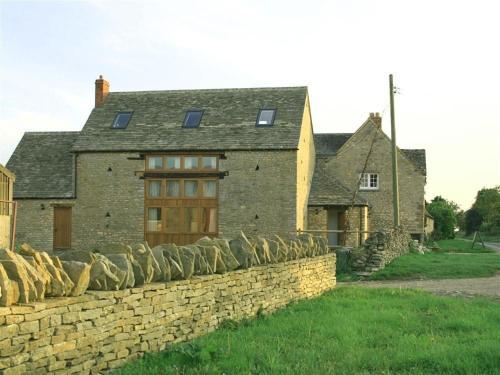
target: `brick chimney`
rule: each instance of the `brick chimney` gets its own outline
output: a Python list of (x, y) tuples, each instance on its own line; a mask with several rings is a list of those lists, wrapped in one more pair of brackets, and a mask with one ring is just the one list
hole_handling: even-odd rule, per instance
[(375, 112), (377, 113), (370, 113), (369, 117), (378, 129), (381, 129), (382, 123), (382, 119), (379, 112)]
[(95, 107), (98, 107), (102, 105), (106, 99), (109, 93), (109, 82), (104, 79), (102, 75), (100, 75), (98, 79), (95, 82)]

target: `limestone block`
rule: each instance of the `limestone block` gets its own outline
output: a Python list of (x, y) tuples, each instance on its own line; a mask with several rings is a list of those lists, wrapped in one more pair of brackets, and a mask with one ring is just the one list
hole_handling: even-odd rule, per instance
[(182, 247), (177, 248), (179, 253), (183, 271), (183, 278), (185, 279), (189, 279), (193, 276), (194, 272), (195, 254), (189, 247), (182, 246)]
[(140, 243), (132, 245), (132, 253), (135, 259), (137, 260), (141, 267), (144, 275), (144, 282), (149, 283), (153, 280), (154, 276), (161, 273), (159, 266), (154, 257), (151, 250), (147, 244)]
[(85, 263), (76, 261), (60, 261), (61, 265), (66, 273), (72, 281), (74, 285), (69, 295), (74, 296), (78, 296), (84, 293), (87, 289), (89, 285), (90, 279), (90, 274), (91, 266)]
[(118, 289), (124, 289), (127, 287), (135, 287), (135, 280), (133, 268), (130, 260), (132, 256), (128, 254), (122, 253), (116, 254), (108, 254), (106, 257), (124, 273), (120, 273), (120, 275), (116, 275), (119, 279), (119, 284)]
[(72, 250), (70, 251), (66, 251), (58, 255), (59, 259), (63, 261), (75, 261), (85, 263), (92, 265), (96, 259), (96, 257), (93, 253), (89, 251), (79, 250)]
[(37, 299), (37, 292), (34, 284), (27, 274), (26, 270), (21, 263), (14, 260), (0, 260), (0, 263), (3, 267), (9, 279), (17, 282), (19, 287), (19, 302), (24, 303), (29, 303)]
[(12, 282), (9, 278), (2, 264), (0, 262), (0, 306), (9, 306), (13, 304), (18, 302), (19, 296), (18, 286), (13, 284), (16, 282)]
[(182, 262), (180, 256), (178, 248), (175, 244), (168, 244), (164, 246), (164, 255), (168, 261), (170, 265), (171, 273), (171, 280), (179, 280), (184, 278), (184, 274), (182, 266)]
[(164, 255), (163, 254), (163, 247), (161, 246), (157, 246), (152, 249), (151, 250), (154, 257), (159, 267), (160, 271), (159, 275), (155, 274), (154, 282), (155, 281), (169, 281), (171, 280), (171, 276), (170, 265), (165, 259)]
[(257, 237), (257, 239), (255, 242), (255, 247), (257, 255), (261, 264), (266, 264), (271, 263), (271, 256), (269, 246), (267, 240), (261, 237)]
[[(90, 272), (90, 281), (88, 289), (93, 290), (118, 290), (118, 286), (120, 285), (120, 278), (116, 274), (116, 270), (123, 272), (118, 270), (116, 266), (104, 256), (100, 254), (95, 254), (96, 258), (94, 263), (92, 264)], [(124, 275), (121, 276), (124, 278)]]
[(239, 262), (237, 260), (230, 250), (229, 241), (225, 239), (214, 239), (214, 242), (221, 252), (221, 256), (222, 260), (223, 261), (227, 271), (232, 271), (236, 269), (240, 266)]

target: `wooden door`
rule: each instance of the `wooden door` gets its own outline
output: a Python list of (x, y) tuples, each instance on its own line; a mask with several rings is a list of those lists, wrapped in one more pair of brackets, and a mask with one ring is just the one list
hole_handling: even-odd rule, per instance
[(53, 248), (56, 249), (67, 249), (71, 248), (71, 227), (72, 211), (71, 207), (60, 207), (56, 206), (54, 209), (54, 225)]

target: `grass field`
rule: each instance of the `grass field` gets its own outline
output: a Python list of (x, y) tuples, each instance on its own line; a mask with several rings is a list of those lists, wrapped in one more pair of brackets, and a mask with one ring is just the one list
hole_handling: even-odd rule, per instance
[(487, 277), (493, 276), (500, 271), (500, 255), (496, 254), (487, 254), (483, 253), (477, 254), (430, 253), (423, 254), (415, 254), (411, 253), (402, 256), (394, 260), (382, 270), (376, 272), (370, 276), (369, 280), (414, 279), (436, 279), (459, 278)]
[(488, 248), (483, 248), (481, 244), (476, 243), (472, 249), (472, 243), (468, 241), (461, 239), (451, 239), (449, 240), (441, 240), (436, 242), (440, 248), (437, 252), (445, 252), (476, 253), (490, 253), (495, 251)]
[(296, 303), (274, 314), (241, 324), (229, 322), (222, 328), (189, 344), (176, 345), (168, 351), (149, 355), (118, 370), (116, 374), (352, 374), (402, 374), (498, 374), (500, 370), (500, 303), (481, 299), (470, 300), (436, 296), (421, 292), (406, 290), (348, 288), (344, 287), (312, 300)]
[[(494, 235), (492, 235), (481, 233), (481, 238), (486, 242), (491, 242), (500, 243), (500, 234)], [(466, 236), (462, 233), (457, 233), (457, 238), (463, 238), (471, 240), (473, 239), (473, 234)]]

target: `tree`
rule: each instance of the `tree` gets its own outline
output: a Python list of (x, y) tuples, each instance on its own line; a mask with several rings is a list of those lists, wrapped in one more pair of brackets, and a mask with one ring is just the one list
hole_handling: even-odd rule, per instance
[(455, 202), (447, 200), (440, 196), (436, 196), (427, 207), (428, 212), (434, 219), (434, 228), (433, 237), (437, 240), (454, 238), (454, 233), (457, 222), (457, 215), (460, 210), (458, 206)]
[(465, 234), (468, 235), (476, 231), (478, 231), (483, 221), (482, 217), (476, 209), (472, 207), (472, 208), (466, 211), (465, 216)]
[(493, 188), (484, 188), (478, 191), (475, 202), (470, 210), (469, 226), (466, 231), (470, 233), (477, 230), (492, 234), (500, 234), (500, 185)]

